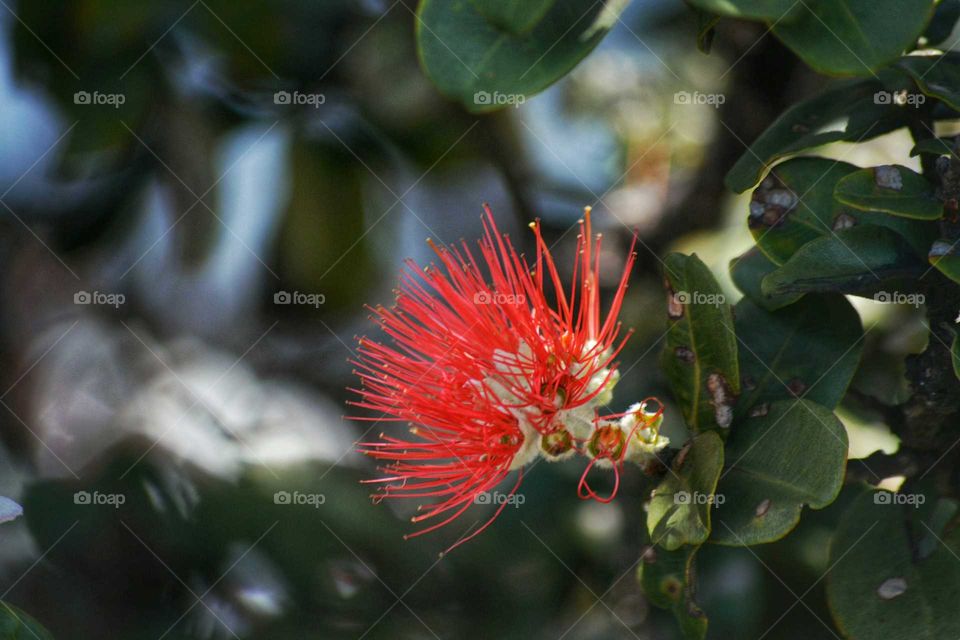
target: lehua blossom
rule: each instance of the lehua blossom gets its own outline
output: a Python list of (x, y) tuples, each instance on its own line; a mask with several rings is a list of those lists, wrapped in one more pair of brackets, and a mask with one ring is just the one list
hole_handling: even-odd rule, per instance
[[(360, 420), (405, 423), (408, 428), (381, 433), (379, 441), (360, 443), (360, 451), (382, 462), (382, 477), (366, 481), (379, 486), (373, 499), (407, 498), (421, 501), (413, 522), (428, 524), (407, 538), (435, 530), (455, 520), (516, 470), (518, 476), (508, 495), (516, 494), (526, 466), (541, 458), (555, 462), (580, 454), (590, 459), (578, 486), (578, 496), (607, 502), (615, 496), (624, 461), (648, 466), (669, 441), (658, 433), (664, 407), (654, 397), (632, 404), (624, 414), (599, 415), (600, 409), (610, 403), (619, 375), (617, 357), (633, 330), (624, 331), (618, 318), (635, 258), (633, 245), (605, 318), (601, 318), (599, 279), (601, 235), (592, 236), (589, 207), (580, 223), (577, 255), (569, 288), (565, 288), (537, 221), (529, 225), (536, 237), (536, 259), (532, 266), (514, 248), (508, 236), (498, 231), (491, 210), (486, 206), (478, 255), (464, 241), (452, 248), (433, 246), (440, 263), (422, 269), (409, 259), (402, 273), (394, 307), (373, 307), (373, 316), (392, 343), (386, 344), (362, 337), (354, 364), (362, 382), (356, 406), (382, 414)], [(612, 494), (601, 497), (590, 488), (586, 476), (593, 466), (612, 469), (616, 477)], [(458, 544), (482, 532), (508, 504), (503, 500), (492, 517)]]

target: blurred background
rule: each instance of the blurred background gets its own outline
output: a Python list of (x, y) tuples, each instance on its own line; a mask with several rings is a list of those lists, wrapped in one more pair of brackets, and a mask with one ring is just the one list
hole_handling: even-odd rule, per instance
[[(646, 538), (642, 503), (652, 485), (630, 468), (617, 500), (608, 505), (576, 499), (583, 460), (532, 468), (522, 485), (523, 505), (506, 511), (485, 533), (440, 561), (437, 554), (494, 509), (482, 505), (439, 533), (404, 541), (413, 505), (373, 504), (359, 480), (372, 476), (373, 465), (352, 452), (359, 437), (376, 437), (383, 425), (346, 420), (355, 336), (374, 332), (363, 305), (390, 302), (403, 258), (429, 262), (428, 236), (447, 243), (479, 237), (481, 204), (487, 202), (518, 244), (531, 247), (526, 221), (540, 217), (561, 264), (572, 264), (577, 219), (589, 204), (606, 236), (603, 271), (613, 280), (620, 272), (633, 228), (640, 233), (639, 259), (622, 317), (637, 332), (623, 356), (613, 411), (653, 394), (668, 405), (667, 433), (680, 445), (685, 436), (656, 365), (665, 319), (659, 256), (672, 249), (698, 252), (736, 299), (725, 265), (753, 244), (744, 222), (748, 196), (733, 198), (721, 186), (724, 172), (781, 110), (822, 83), (755, 23), (722, 22), (709, 57), (696, 50), (697, 21), (680, 1), (634, 1), (601, 45), (566, 78), (519, 106), (477, 117), (439, 95), (417, 64), (414, 0), (229, 2), (225, 0), (21, 2), (0, 3), (0, 457), (0, 492), (22, 503), (25, 516), (0, 528), (0, 598), (23, 608), (61, 639), (544, 638), (675, 638), (674, 618), (647, 605), (634, 577)], [(822, 591), (828, 536), (843, 501), (808, 516), (785, 542), (750, 549), (702, 548), (699, 598), (716, 638), (832, 638)], [(903, 399), (902, 354), (922, 350), (920, 316), (857, 302), (869, 334), (858, 385)], [(896, 444), (882, 426), (853, 407), (841, 408), (856, 458)], [(854, 163), (908, 157), (907, 133), (894, 133), (857, 147), (836, 146), (825, 153)], [(721, 105), (689, 103), (674, 97), (684, 91), (724, 96)]]

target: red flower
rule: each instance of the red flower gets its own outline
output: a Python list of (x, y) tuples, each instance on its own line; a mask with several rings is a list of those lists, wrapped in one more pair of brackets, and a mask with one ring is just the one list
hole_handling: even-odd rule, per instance
[[(578, 253), (569, 290), (565, 289), (537, 222), (530, 225), (536, 235), (537, 255), (532, 267), (516, 251), (507, 236), (500, 234), (487, 206), (478, 260), (465, 241), (451, 249), (433, 246), (442, 265), (421, 269), (410, 260), (405, 265), (394, 308), (374, 308), (375, 318), (393, 343), (389, 345), (361, 338), (356, 370), (363, 383), (356, 406), (382, 413), (383, 417), (362, 419), (408, 423), (410, 436), (381, 435), (380, 441), (359, 445), (365, 454), (384, 461), (384, 477), (369, 481), (383, 485), (375, 498), (413, 498), (425, 501), (413, 522), (433, 522), (413, 535), (429, 532), (453, 521), (516, 470), (520, 471), (509, 496), (515, 493), (522, 479), (522, 468), (539, 456), (556, 461), (580, 452), (615, 469), (626, 459), (647, 457), (667, 443), (657, 432), (662, 407), (652, 414), (636, 404), (625, 414), (598, 419), (597, 408), (609, 402), (618, 377), (615, 359), (632, 331), (622, 332), (618, 317), (635, 257), (632, 249), (604, 320), (601, 316), (599, 293), (600, 234), (594, 241), (587, 207), (578, 238)], [(485, 529), (509, 502), (504, 498), (493, 516), (461, 543)], [(581, 497), (596, 497), (583, 478), (581, 482)]]

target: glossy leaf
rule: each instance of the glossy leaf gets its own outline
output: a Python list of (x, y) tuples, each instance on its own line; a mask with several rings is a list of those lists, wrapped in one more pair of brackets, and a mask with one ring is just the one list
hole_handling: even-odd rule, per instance
[(673, 611), (686, 640), (705, 640), (708, 623), (706, 615), (695, 601), (695, 577), (694, 564), (697, 547), (686, 546), (674, 551), (669, 551), (661, 547), (651, 546), (644, 550), (638, 572), (639, 580), (646, 596), (653, 606)]
[(667, 291), (668, 329), (660, 363), (687, 423), (695, 433), (713, 429), (726, 429), (731, 424), (733, 403), (739, 392), (739, 374), (736, 343), (730, 306), (710, 271), (696, 255), (670, 254), (665, 260), (665, 284)]
[(423, 0), (418, 8), (417, 35), (421, 61), (427, 74), (443, 94), (460, 101), (470, 111), (483, 112), (515, 104), (544, 89), (568, 72), (597, 45), (617, 19), (626, 2), (622, 0), (600, 3), (582, 0), (523, 3), (515, 0), (505, 3), (492, 0)]
[(943, 55), (914, 55), (903, 57), (897, 63), (897, 67), (907, 72), (914, 80), (923, 93), (944, 102), (954, 109), (960, 109), (960, 54), (945, 54)]
[(807, 243), (821, 237), (834, 235), (838, 231), (865, 224), (887, 227), (897, 232), (913, 247), (918, 256), (925, 255), (936, 236), (936, 224), (857, 209), (836, 200), (834, 193), (839, 182), (859, 169), (853, 165), (823, 158), (803, 157), (789, 160), (777, 166), (753, 192), (749, 210), (748, 225), (760, 249), (775, 263), (783, 264)]
[(873, 79), (858, 81), (846, 81), (837, 83), (818, 95), (789, 108), (772, 123), (746, 150), (726, 176), (725, 183), (732, 191), (740, 193), (754, 186), (768, 168), (781, 158), (831, 142), (842, 141), (861, 141), (887, 133), (904, 125), (902, 109), (890, 103), (878, 102), (875, 97), (878, 92), (887, 90), (886, 85), (898, 81), (888, 74), (880, 73), (883, 83)]
[(809, 0), (800, 3), (802, 10), (796, 19), (775, 24), (772, 31), (814, 70), (824, 74), (867, 76), (913, 47), (931, 19), (935, 4), (933, 0)]
[(731, 277), (735, 285), (748, 298), (758, 305), (769, 310), (777, 309), (795, 302), (800, 298), (800, 294), (794, 294), (783, 296), (764, 296), (761, 289), (762, 278), (779, 268), (755, 246), (731, 261), (729, 267)]
[(726, 465), (717, 488), (717, 503), (710, 541), (735, 546), (759, 544), (780, 539), (797, 525), (804, 504), (816, 509), (829, 505), (836, 497), (843, 481), (847, 451), (847, 437), (843, 426), (830, 410), (808, 400), (784, 400), (770, 404), (766, 412), (737, 422), (727, 441), (725, 455)]
[[(897, 640), (904, 638), (927, 640), (960, 637), (960, 612), (956, 605), (960, 597), (960, 529), (955, 521), (945, 524), (939, 514), (955, 512), (956, 508), (941, 510), (942, 501), (934, 508), (918, 509), (910, 503), (897, 504), (896, 500), (925, 494), (894, 494), (884, 491), (865, 490), (851, 504), (841, 520), (831, 544), (830, 555), (831, 570), (827, 577), (827, 594), (835, 620), (847, 638), (875, 640)], [(926, 503), (933, 504), (934, 498), (924, 495)]]
[(836, 184), (834, 195), (838, 201), (861, 210), (883, 212), (903, 217), (926, 220), (936, 220), (943, 216), (943, 203), (936, 198), (933, 186), (921, 175), (906, 167), (898, 165), (888, 165), (859, 170), (848, 174)]
[(0, 602), (0, 640), (53, 640), (53, 636), (34, 619), (18, 608), (6, 602)]
[(922, 264), (906, 241), (897, 233), (887, 228), (874, 225), (863, 225), (837, 231), (832, 234), (808, 243), (801, 248), (781, 267), (764, 278), (761, 289), (765, 295), (780, 295), (815, 292), (861, 293), (875, 291), (887, 281), (902, 277), (917, 276), (922, 272)]
[(715, 432), (706, 432), (697, 436), (681, 450), (674, 460), (671, 468), (653, 494), (647, 514), (647, 525), (650, 538), (665, 549), (673, 551), (686, 544), (702, 544), (710, 534), (710, 515), (712, 500), (723, 462), (723, 442)]
[(850, 303), (842, 295), (808, 295), (788, 308), (777, 311), (767, 311), (745, 297), (735, 307), (735, 320), (740, 349), (741, 394), (736, 406), (736, 420), (768, 410), (770, 403), (801, 397), (814, 402), (828, 409), (833, 409), (841, 400), (857, 369), (862, 349), (863, 332), (859, 316)]

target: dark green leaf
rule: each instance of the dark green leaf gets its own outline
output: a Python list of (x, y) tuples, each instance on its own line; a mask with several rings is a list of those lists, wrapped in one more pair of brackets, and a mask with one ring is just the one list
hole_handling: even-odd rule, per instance
[(554, 4), (555, 0), (471, 0), (471, 4), (493, 25), (502, 30), (514, 34), (523, 34), (536, 26)]
[(785, 535), (798, 524), (803, 504), (818, 509), (830, 504), (838, 494), (844, 477), (847, 448), (847, 437), (844, 427), (830, 410), (808, 400), (785, 400), (770, 404), (765, 413), (737, 422), (731, 432), (725, 451), (726, 466), (717, 488), (717, 506), (710, 541), (735, 546), (750, 545), (774, 541)]
[(874, 640), (937, 640), (960, 637), (960, 610), (956, 605), (960, 598), (960, 529), (954, 522), (944, 528), (937, 515), (942, 509), (917, 509), (911, 502), (917, 503), (917, 496), (932, 504), (934, 498), (920, 494), (894, 494), (884, 491), (865, 490), (851, 504), (841, 520), (831, 544), (831, 570), (827, 578), (827, 593), (834, 618), (846, 637)]
[(960, 251), (957, 246), (959, 241), (951, 241), (944, 239), (935, 242), (931, 247), (928, 256), (928, 262), (949, 278), (955, 282), (960, 283)]
[(955, 142), (955, 138), (927, 138), (919, 142), (912, 148), (910, 153), (911, 157), (924, 153), (935, 155), (949, 155), (953, 154), (953, 149)]
[(799, 3), (803, 9), (797, 18), (789, 22), (781, 22), (773, 25), (773, 32), (812, 68), (821, 73), (836, 75), (871, 75), (878, 69), (912, 48), (930, 21), (934, 8), (934, 0), (808, 0)]
[(53, 640), (53, 636), (30, 616), (18, 608), (6, 602), (0, 602), (0, 640)]
[(705, 11), (695, 9), (697, 17), (697, 47), (699, 51), (705, 54), (709, 53), (711, 49), (716, 27), (720, 20), (720, 16), (715, 15)]
[(665, 258), (665, 285), (667, 292), (668, 329), (665, 346), (660, 359), (661, 366), (672, 388), (674, 397), (680, 405), (687, 424), (697, 433), (708, 430), (729, 427), (735, 398), (739, 393), (739, 374), (736, 343), (730, 306), (710, 271), (695, 254), (690, 256), (674, 253)]
[(670, 471), (655, 490), (648, 509), (647, 524), (650, 538), (665, 549), (673, 551), (686, 544), (702, 544), (710, 534), (710, 514), (714, 492), (723, 462), (723, 442), (715, 432), (706, 432), (697, 436), (681, 450), (674, 460)]
[(834, 409), (843, 396), (857, 369), (861, 353), (863, 332), (859, 316), (850, 303), (841, 295), (809, 295), (790, 307), (771, 312), (763, 309), (745, 297), (735, 308), (736, 331), (740, 342), (741, 394), (736, 406), (736, 421), (740, 420), (751, 414), (766, 411), (772, 402), (800, 397), (815, 402), (828, 409)]
[(960, 17), (960, 0), (940, 0), (936, 7), (934, 15), (927, 29), (923, 35), (925, 41), (924, 46), (931, 47), (935, 46), (947, 40)]
[(773, 169), (752, 194), (748, 224), (759, 247), (774, 263), (783, 264), (803, 246), (820, 237), (831, 236), (837, 231), (865, 224), (887, 227), (899, 233), (914, 249), (918, 256), (925, 256), (936, 235), (936, 225), (875, 212), (863, 211), (837, 201), (834, 192), (839, 181), (859, 169), (848, 163), (813, 157), (802, 157), (783, 162)]
[(941, 100), (954, 109), (960, 109), (960, 54), (945, 54), (943, 55), (914, 55), (901, 58), (897, 63), (897, 67), (907, 72), (915, 81), (922, 92), (927, 95)]
[(951, 352), (954, 372), (959, 379), (960, 377), (960, 334), (953, 339), (951, 348)]
[(679, 624), (684, 636), (688, 640), (702, 640), (706, 638), (708, 620), (705, 614), (695, 601), (695, 583), (694, 560), (698, 547), (687, 546), (675, 551), (669, 551), (660, 547), (651, 546), (644, 551), (638, 572), (641, 585), (646, 596), (653, 605), (662, 608), (672, 610)]
[(943, 203), (936, 198), (933, 186), (921, 175), (906, 167), (897, 164), (859, 170), (849, 174), (837, 182), (834, 194), (837, 200), (860, 210), (883, 212), (908, 218), (927, 220), (938, 220), (943, 214)]
[(732, 191), (740, 193), (754, 186), (766, 170), (777, 160), (804, 150), (837, 141), (859, 141), (885, 134), (903, 125), (902, 109), (889, 102), (878, 102), (875, 98), (877, 92), (887, 91), (885, 83), (892, 83), (897, 80), (888, 74), (881, 73), (884, 83), (872, 79), (860, 81), (848, 81), (837, 83), (819, 95), (795, 105), (787, 110), (755, 140), (727, 174), (724, 182)]
[[(621, 1), (600, 3), (582, 0), (524, 3), (514, 0), (505, 4), (490, 0), (423, 0), (418, 9), (417, 34), (421, 60), (427, 74), (443, 94), (461, 102), (471, 111), (482, 112), (522, 102), (526, 97), (543, 90), (568, 72), (597, 45), (616, 20), (625, 3)], [(510, 28), (503, 26), (506, 20), (517, 20)]]
[(764, 296), (761, 289), (762, 279), (779, 267), (771, 261), (755, 246), (737, 258), (731, 260), (729, 267), (731, 277), (735, 285), (751, 300), (765, 309), (772, 310), (791, 304), (800, 298), (799, 293), (785, 296)]
[(840, 230), (804, 245), (780, 268), (763, 279), (762, 288), (764, 295), (783, 295), (793, 293), (823, 292), (860, 293), (876, 291), (886, 281), (896, 278), (919, 275), (922, 271), (922, 263), (902, 236), (887, 228), (868, 224)]
[(793, 0), (689, 0), (690, 4), (705, 11), (725, 16), (747, 19), (776, 21), (793, 19), (800, 14), (800, 3)]

